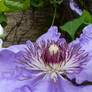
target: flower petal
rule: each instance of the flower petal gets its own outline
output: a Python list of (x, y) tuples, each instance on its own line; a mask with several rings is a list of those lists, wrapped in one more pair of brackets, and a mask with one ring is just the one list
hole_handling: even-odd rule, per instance
[(55, 26), (51, 26), (48, 31), (48, 32), (44, 34), (40, 37), (39, 37), (37, 41), (39, 41), (43, 39), (46, 40), (56, 40), (57, 41), (59, 39), (60, 35), (60, 33), (58, 33), (58, 28)]
[(37, 86), (32, 87), (32, 91), (35, 92), (49, 92), (48, 87), (48, 82), (49, 84), (48, 80), (42, 80), (44, 81), (40, 81)]
[(55, 26), (51, 26), (47, 33), (43, 34), (42, 36), (38, 38), (36, 42), (40, 45), (41, 42), (44, 41), (45, 41), (46, 44), (48, 41), (48, 40), (53, 41), (53, 40), (56, 41), (59, 39), (60, 35), (60, 33), (58, 33), (58, 28)]
[(91, 24), (87, 26), (83, 29), (83, 32), (80, 37), (81, 38), (78, 38), (70, 43), (70, 45), (76, 44), (80, 44), (82, 49), (86, 51), (84, 52), (91, 52), (88, 54), (91, 54), (92, 52), (92, 24)]
[(14, 57), (15, 59), (15, 54), (12, 52), (6, 49), (7, 50), (1, 50), (0, 53), (0, 72), (6, 70), (10, 70), (14, 68), (16, 64), (15, 65), (15, 61)]
[(78, 91), (82, 92), (80, 91), (81, 89), (81, 87), (77, 87), (75, 86), (67, 80), (66, 79), (58, 78), (58, 81), (57, 82), (53, 82), (55, 81), (51, 79), (46, 79), (39, 82), (36, 86), (32, 87), (32, 92), (80, 92)]
[(80, 44), (81, 48), (81, 49), (85, 51), (85, 53), (88, 53), (88, 58), (87, 65), (85, 65), (84, 69), (78, 74), (76, 76), (76, 82), (80, 84), (81, 83), (87, 80), (88, 81), (92, 81), (92, 77), (91, 79), (92, 74), (91, 69), (92, 71), (92, 61), (91, 63), (92, 59), (92, 24), (89, 25), (83, 29), (83, 33), (81, 34), (80, 38), (78, 38), (72, 42), (71, 41), (70, 46), (74, 44)]
[(78, 5), (73, 1), (75, 0), (69, 0), (70, 2), (70, 8), (74, 11), (79, 15), (81, 16), (82, 15), (82, 11), (83, 10), (79, 9)]
[(20, 88), (13, 89), (15, 90), (12, 92), (32, 92), (30, 87), (27, 85), (25, 85)]
[(83, 34), (81, 34), (80, 39), (80, 43), (82, 47), (86, 52), (91, 52), (88, 54), (91, 54), (92, 52), (92, 24), (89, 25), (83, 29)]
[(87, 86), (81, 87), (82, 88), (78, 91), (81, 92), (91, 92), (92, 90), (92, 84), (91, 86)]
[(24, 51), (26, 47), (27, 48), (28, 47), (24, 44), (20, 44), (22, 45), (14, 45), (7, 48), (7, 49), (12, 51), (16, 53), (20, 51)]
[[(61, 89), (62, 87), (62, 86), (56, 83), (55, 85), (54, 80), (50, 79), (43, 79), (45, 80), (41, 80), (37, 85), (32, 87), (32, 92), (65, 92), (61, 90), (63, 89)], [(60, 90), (57, 89), (58, 85), (60, 88)]]
[(80, 73), (76, 75), (76, 82), (79, 83), (79, 84), (85, 82), (83, 81), (88, 81), (92, 82), (92, 70), (91, 72), (92, 68), (92, 59), (91, 59), (84, 69), (84, 70), (80, 72)]
[(21, 71), (18, 70), (21, 70), (15, 67), (19, 64), (16, 62), (16, 57), (15, 59), (16, 54), (6, 49), (7, 50), (3, 49), (5, 50), (1, 50), (0, 53), (0, 79), (3, 79), (1, 80), (6, 79), (14, 79), (20, 76)]
[(67, 81), (63, 81), (63, 85), (62, 85), (64, 89), (64, 92), (91, 92), (92, 88), (92, 86), (88, 85), (89, 86), (76, 86), (71, 83), (70, 82), (66, 80)]
[[(6, 80), (0, 80), (0, 92), (31, 92), (31, 88), (29, 87), (28, 82), (29, 81), (24, 81), (14, 80), (10, 80), (4, 79)], [(26, 90), (30, 90), (30, 91), (26, 91)]]
[[(18, 71), (17, 67), (16, 69), (17, 62), (16, 64), (15, 53), (6, 49), (2, 50), (0, 52), (0, 92), (12, 92), (16, 89), (18, 88), (20, 91), (19, 92), (27, 92), (26, 91), (26, 89), (27, 91), (29, 87), (28, 87), (28, 83), (30, 80), (29, 81), (27, 80), (21, 81), (16, 78), (19, 78), (20, 77), (22, 73), (20, 72), (22, 71)], [(25, 91), (24, 90), (22, 91), (23, 87), (25, 90)], [(27, 86), (27, 87), (24, 87), (24, 85)], [(17, 92), (19, 91), (15, 91)], [(31, 92), (30, 90), (29, 92)]]

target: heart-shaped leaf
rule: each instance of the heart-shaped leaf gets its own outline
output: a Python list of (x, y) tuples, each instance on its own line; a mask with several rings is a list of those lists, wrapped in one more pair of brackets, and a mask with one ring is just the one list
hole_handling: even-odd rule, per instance
[(75, 33), (80, 26), (80, 25), (84, 24), (88, 24), (92, 23), (92, 19), (90, 14), (85, 10), (84, 9), (82, 16), (81, 16), (78, 18), (68, 22), (62, 26), (60, 26), (60, 29), (65, 31), (69, 33), (69, 34), (72, 38), (72, 39), (76, 38), (74, 37)]

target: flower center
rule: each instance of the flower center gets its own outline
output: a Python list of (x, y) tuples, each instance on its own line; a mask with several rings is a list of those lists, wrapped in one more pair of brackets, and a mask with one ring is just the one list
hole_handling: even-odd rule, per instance
[(51, 56), (54, 54), (56, 54), (59, 50), (58, 46), (54, 44), (49, 47), (49, 51)]
[(42, 58), (45, 64), (59, 64), (59, 63), (64, 61), (66, 55), (65, 54), (65, 50), (62, 46), (58, 46), (60, 45), (53, 43), (55, 44), (51, 44), (44, 49), (42, 54)]

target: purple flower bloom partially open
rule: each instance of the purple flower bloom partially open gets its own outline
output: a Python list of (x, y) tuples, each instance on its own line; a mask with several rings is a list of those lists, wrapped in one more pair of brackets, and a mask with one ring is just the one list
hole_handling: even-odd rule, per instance
[(74, 1), (75, 0), (69, 0), (70, 8), (79, 15), (81, 16), (82, 15), (82, 11), (79, 7)]
[[(39, 38), (37, 40), (35, 43), (30, 42), (32, 41), (27, 41), (27, 44), (25, 45), (17, 45), (10, 47), (6, 50), (2, 50), (0, 53), (0, 70), (1, 68), (0, 74), (1, 72), (0, 78), (1, 85), (0, 83), (0, 92), (40, 92), (90, 92), (91, 88), (92, 89), (92, 86), (85, 86), (87, 87), (85, 88), (83, 85), (82, 87), (78, 87), (74, 86), (75, 85), (71, 83), (68, 78), (72, 79), (74, 76), (77, 79), (76, 75), (79, 75), (85, 68), (88, 63), (90, 56), (88, 51), (84, 49), (82, 44), (86, 42), (82, 42), (81, 40), (84, 35), (80, 37), (80, 39), (74, 41), (69, 44), (68, 45), (64, 38), (58, 38), (60, 37), (60, 33), (56, 32), (58, 31), (57, 27), (53, 26), (48, 30), (48, 32), (44, 34)], [(87, 88), (90, 88), (89, 91), (86, 91)], [(10, 85), (9, 87), (7, 86)]]

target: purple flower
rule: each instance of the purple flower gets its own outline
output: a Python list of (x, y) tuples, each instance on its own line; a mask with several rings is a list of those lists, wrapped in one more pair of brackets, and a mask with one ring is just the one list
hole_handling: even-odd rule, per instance
[[(53, 26), (49, 29), (47, 33), (43, 34), (40, 38), (38, 38), (36, 42), (32, 43), (31, 41), (27, 41), (27, 44), (19, 45), (15, 45), (8, 48), (0, 51), (0, 92), (90, 92), (90, 91), (92, 88), (92, 86), (78, 86), (80, 87), (75, 86), (72, 82), (72, 78), (76, 78), (76, 82), (79, 83), (79, 81), (81, 81), (78, 76), (78, 75), (81, 77), (84, 77), (84, 75), (82, 76), (81, 73), (86, 70), (87, 64), (88, 66), (90, 62), (91, 52), (87, 49), (88, 47), (86, 46), (90, 45), (89, 41), (91, 41), (90, 36), (91, 38), (91, 35), (89, 31), (90, 30), (89, 26), (92, 26), (92, 25), (90, 25), (85, 28), (81, 37), (74, 41), (68, 44), (67, 43), (64, 38), (58, 38), (60, 37), (60, 33), (56, 32), (58, 31), (57, 27)], [(86, 39), (88, 42), (89, 44), (87, 45), (86, 43)], [(89, 69), (88, 73), (91, 71)], [(87, 74), (87, 77), (89, 74), (85, 73)], [(87, 36), (89, 36), (88, 39)], [(87, 31), (88, 29), (88, 33)]]
[(70, 6), (70, 8), (74, 11), (79, 15), (81, 16), (82, 15), (82, 11), (79, 7), (74, 1), (75, 0), (69, 0)]

